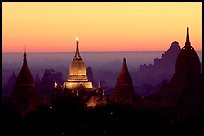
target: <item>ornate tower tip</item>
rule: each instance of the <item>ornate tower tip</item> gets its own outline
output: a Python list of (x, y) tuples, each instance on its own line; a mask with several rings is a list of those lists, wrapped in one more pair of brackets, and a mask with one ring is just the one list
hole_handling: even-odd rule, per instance
[(123, 63), (126, 64), (126, 58), (123, 58)]
[(24, 58), (26, 58), (26, 45), (25, 43), (24, 50)]
[(189, 33), (189, 27), (187, 27), (187, 28), (186, 41), (187, 44), (190, 45), (189, 42), (190, 44)]
[(187, 36), (189, 36), (189, 27), (187, 27)]
[(26, 52), (26, 43), (24, 47), (24, 52)]
[(78, 44), (79, 44), (78, 40), (79, 40), (77, 36), (76, 38), (76, 43), (77, 47), (76, 45), (76, 51), (74, 59), (77, 58), (82, 58), (80, 56)]

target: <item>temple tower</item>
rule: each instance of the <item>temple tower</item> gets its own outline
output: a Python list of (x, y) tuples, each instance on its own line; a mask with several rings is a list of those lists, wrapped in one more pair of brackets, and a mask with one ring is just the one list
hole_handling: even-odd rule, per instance
[(132, 83), (132, 79), (129, 73), (126, 62), (126, 61), (125, 57), (123, 60), (123, 64), (119, 75), (117, 79), (115, 90), (114, 90), (112, 95), (111, 98), (111, 102), (114, 103), (122, 105), (131, 105), (135, 106), (136, 100), (136, 94), (133, 87)]
[(191, 89), (188, 87), (192, 87), (192, 85), (197, 84), (201, 79), (201, 64), (198, 56), (196, 52), (192, 46), (191, 45), (190, 39), (189, 36), (189, 29), (187, 28), (186, 40), (185, 45), (181, 50), (177, 57), (176, 61), (175, 72), (172, 79), (171, 84), (175, 87), (186, 88)]
[(189, 36), (189, 29), (187, 28), (186, 40), (185, 45), (181, 50), (178, 56), (176, 61), (175, 72), (171, 80), (170, 87), (171, 92), (174, 92), (176, 96), (176, 100), (177, 100), (176, 104), (189, 110), (194, 111), (200, 110), (200, 107), (202, 107), (202, 82), (201, 75), (202, 77), (201, 70), (201, 64), (198, 56), (191, 44)]
[(18, 75), (16, 80), (16, 84), (12, 95), (13, 101), (13, 103), (17, 109), (18, 110), (19, 110), (21, 115), (26, 115), (28, 112), (36, 110), (35, 107), (39, 105), (41, 101), (40, 97), (36, 89), (34, 84), (34, 80), (32, 75), (29, 69), (26, 56), (26, 52), (24, 52), (24, 56), (23, 65), (21, 69), (19, 74)]
[(64, 87), (65, 89), (76, 90), (80, 90), (81, 88), (88, 89), (92, 89), (93, 87), (92, 82), (89, 82), (88, 79), (86, 72), (86, 67), (80, 54), (79, 49), (79, 42), (77, 37), (76, 39), (76, 50), (75, 55), (69, 68), (69, 73), (67, 81), (64, 82)]

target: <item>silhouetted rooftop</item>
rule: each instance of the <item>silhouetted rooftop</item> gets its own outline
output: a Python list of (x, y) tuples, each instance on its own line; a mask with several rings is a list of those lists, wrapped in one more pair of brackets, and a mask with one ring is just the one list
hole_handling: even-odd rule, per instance
[(124, 57), (123, 62), (123, 64), (119, 75), (117, 79), (117, 85), (132, 85), (132, 79), (129, 73), (126, 63), (126, 59)]
[(24, 56), (23, 65), (19, 74), (17, 78), (16, 82), (17, 84), (21, 83), (19, 84), (24, 83), (28, 83), (31, 84), (29, 83), (33, 84), (34, 82), (33, 76), (32, 75), (29, 69), (27, 62), (26, 53), (24, 53)]

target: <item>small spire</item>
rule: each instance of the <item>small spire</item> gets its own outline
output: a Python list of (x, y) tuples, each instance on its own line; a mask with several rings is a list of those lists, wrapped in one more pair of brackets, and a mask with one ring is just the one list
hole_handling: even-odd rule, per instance
[(123, 65), (126, 65), (126, 58), (123, 58)]
[(189, 28), (187, 26), (187, 30), (186, 39), (185, 46), (191, 46), (190, 40), (189, 37)]
[(27, 60), (26, 56), (27, 58), (26, 49), (26, 45), (25, 43), (24, 49), (24, 53), (23, 57), (24, 55), (23, 64), (27, 65)]
[(132, 79), (128, 70), (126, 62), (126, 58), (123, 58), (123, 62), (121, 70), (117, 79), (117, 85), (132, 85)]
[(187, 26), (187, 33), (186, 38), (186, 42), (190, 42), (189, 39), (189, 28)]
[(123, 58), (123, 62), (122, 69), (125, 70), (127, 69), (126, 58)]
[(24, 52), (24, 60), (26, 57), (26, 45), (25, 43)]
[(79, 50), (78, 44), (79, 44), (78, 38), (76, 38), (77, 47), (76, 51), (78, 54)]
[(78, 44), (79, 44), (78, 37), (76, 37), (76, 42), (77, 46), (76, 49), (75, 58), (80, 58), (80, 56)]

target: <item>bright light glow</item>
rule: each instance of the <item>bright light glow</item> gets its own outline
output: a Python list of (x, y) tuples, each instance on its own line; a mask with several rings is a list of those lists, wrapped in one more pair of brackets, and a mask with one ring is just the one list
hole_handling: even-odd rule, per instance
[(76, 41), (78, 41), (78, 37), (76, 37)]
[(87, 103), (87, 107), (92, 108), (94, 108), (96, 105), (96, 101), (93, 96), (92, 96)]
[(78, 89), (77, 91), (77, 96), (79, 96)]
[(57, 83), (55, 81), (55, 88), (57, 88)]

